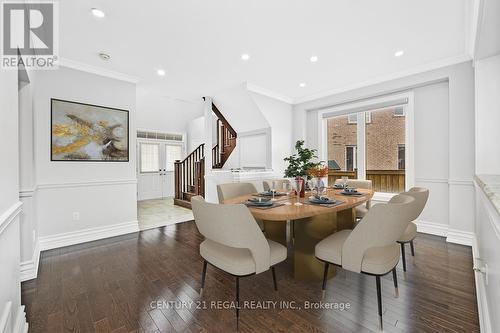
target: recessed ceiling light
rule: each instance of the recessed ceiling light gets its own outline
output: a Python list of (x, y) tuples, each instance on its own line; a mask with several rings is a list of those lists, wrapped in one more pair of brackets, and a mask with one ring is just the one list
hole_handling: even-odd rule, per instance
[(313, 63), (318, 61), (318, 57), (316, 56), (311, 56), (310, 59), (311, 62)]
[(306, 87), (306, 83), (305, 82), (301, 82), (300, 84), (299, 82), (299, 85), (301, 88)]
[(242, 60), (246, 61), (250, 59), (250, 58), (249, 54), (242, 54), (241, 57)]
[(395, 52), (394, 55), (396, 57), (401, 57), (404, 53), (404, 51), (403, 50), (399, 50)]
[(91, 11), (94, 16), (99, 18), (103, 18), (105, 17), (105, 13), (101, 10), (96, 8), (92, 8)]
[(98, 54), (101, 59), (106, 61), (110, 59), (110, 55), (106, 53), (102, 52), (101, 52)]
[(166, 73), (165, 70), (161, 69), (158, 69), (157, 72), (158, 75), (161, 76), (165, 76)]

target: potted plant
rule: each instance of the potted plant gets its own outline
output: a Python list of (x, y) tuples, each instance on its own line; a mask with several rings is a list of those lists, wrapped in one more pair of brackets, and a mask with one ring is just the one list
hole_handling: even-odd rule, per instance
[(297, 180), (302, 180), (302, 186), (300, 192), (300, 197), (304, 197), (305, 191), (305, 180), (312, 178), (308, 174), (308, 170), (320, 164), (312, 161), (313, 159), (317, 158), (316, 154), (317, 150), (313, 149), (305, 148), (303, 140), (298, 140), (295, 145), (296, 153), (288, 157), (284, 158), (284, 161), (288, 163), (288, 165), (284, 172), (284, 176), (288, 178), (294, 178)]

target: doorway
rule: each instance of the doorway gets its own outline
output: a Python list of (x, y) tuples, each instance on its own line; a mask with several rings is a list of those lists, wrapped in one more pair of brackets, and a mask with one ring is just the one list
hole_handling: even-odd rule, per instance
[(181, 139), (180, 141), (145, 138), (138, 137), (137, 142), (137, 173), (138, 185), (137, 189), (138, 203), (138, 217), (140, 230), (143, 230), (192, 220), (193, 216), (191, 210), (174, 205), (173, 201), (174, 191), (174, 162), (181, 159), (185, 155), (184, 150), (184, 143)]

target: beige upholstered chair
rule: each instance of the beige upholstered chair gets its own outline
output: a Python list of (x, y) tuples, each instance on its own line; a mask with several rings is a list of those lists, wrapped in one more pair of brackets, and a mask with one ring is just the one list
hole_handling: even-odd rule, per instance
[(363, 223), (360, 223), (354, 230), (342, 230), (331, 235), (318, 243), (315, 248), (315, 256), (325, 263), (323, 285), (323, 296), (325, 292), (329, 263), (338, 266), (350, 271), (376, 276), (377, 297), (380, 326), (382, 330), (382, 307), (380, 277), (385, 275), (392, 271), (396, 296), (398, 293), (396, 267), (399, 260), (399, 250), (396, 242), (403, 233), (414, 214), (415, 198), (405, 195), (396, 195), (385, 205), (376, 205), (372, 207), (363, 219)]
[[(251, 183), (228, 183), (222, 184), (217, 185), (217, 191), (219, 203), (223, 204), (225, 200), (245, 195), (253, 194), (257, 193), (256, 187)], [(261, 230), (264, 230), (264, 223), (260, 220), (255, 220), (259, 226)]]
[(275, 190), (279, 192), (284, 190), (283, 189), (284, 184), (290, 184), (290, 180), (286, 179), (277, 179), (275, 180), (264, 180), (263, 183), (263, 187), (264, 191), (269, 191), (272, 187), (274, 181), (275, 184)]
[(207, 203), (200, 195), (192, 198), (192, 208), (196, 226), (205, 239), (200, 245), (200, 254), (204, 260), (200, 294), (202, 294), (205, 282), (207, 263), (236, 277), (236, 315), (238, 321), (239, 315), (239, 278), (264, 272), (271, 267), (272, 271), (274, 287), (277, 291), (276, 275), (274, 266), (287, 258), (287, 250), (283, 245), (265, 238), (257, 226), (253, 217), (247, 207), (243, 204), (233, 205), (226, 205)]
[[(347, 181), (347, 185), (348, 187), (352, 187), (371, 190), (372, 188), (372, 182), (371, 180), (349, 179)], [(355, 208), (356, 212), (356, 218), (359, 219), (363, 218), (371, 207), (371, 200), (367, 201), (365, 205), (360, 205)], [(337, 184), (342, 184), (345, 182), (341, 179), (338, 179), (334, 182)]]
[(411, 255), (414, 256), (415, 254), (414, 244), (413, 241), (417, 234), (417, 226), (413, 221), (417, 219), (422, 212), (425, 207), (429, 194), (429, 190), (425, 188), (419, 187), (413, 187), (408, 191), (401, 194), (412, 196), (416, 200), (414, 216), (405, 231), (403, 235), (397, 241), (401, 247), (401, 252), (403, 265), (403, 269), (406, 273), (406, 263), (405, 248), (405, 244), (410, 243)]

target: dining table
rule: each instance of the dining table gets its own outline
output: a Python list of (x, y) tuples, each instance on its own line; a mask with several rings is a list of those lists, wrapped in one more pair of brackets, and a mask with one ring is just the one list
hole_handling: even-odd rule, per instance
[[(280, 243), (286, 246), (291, 245), (293, 253), (294, 278), (301, 281), (319, 281), (323, 280), (324, 264), (315, 257), (315, 247), (317, 243), (335, 232), (346, 229), (353, 229), (356, 221), (356, 206), (365, 204), (373, 197), (374, 191), (366, 189), (358, 189), (358, 194), (342, 195), (343, 189), (328, 188), (323, 195), (334, 200), (335, 204), (314, 204), (309, 200), (314, 197), (312, 192), (306, 192), (303, 198), (287, 194), (282, 194), (271, 199), (274, 204), (270, 207), (263, 207), (247, 206), (254, 218), (262, 221), (264, 226), (264, 233), (267, 238)], [(256, 193), (224, 200), (223, 204), (248, 204), (249, 199), (259, 197), (263, 194)], [(328, 279), (336, 275), (335, 269), (329, 269)], [(289, 234), (289, 242), (287, 242), (287, 224), (291, 226)]]

